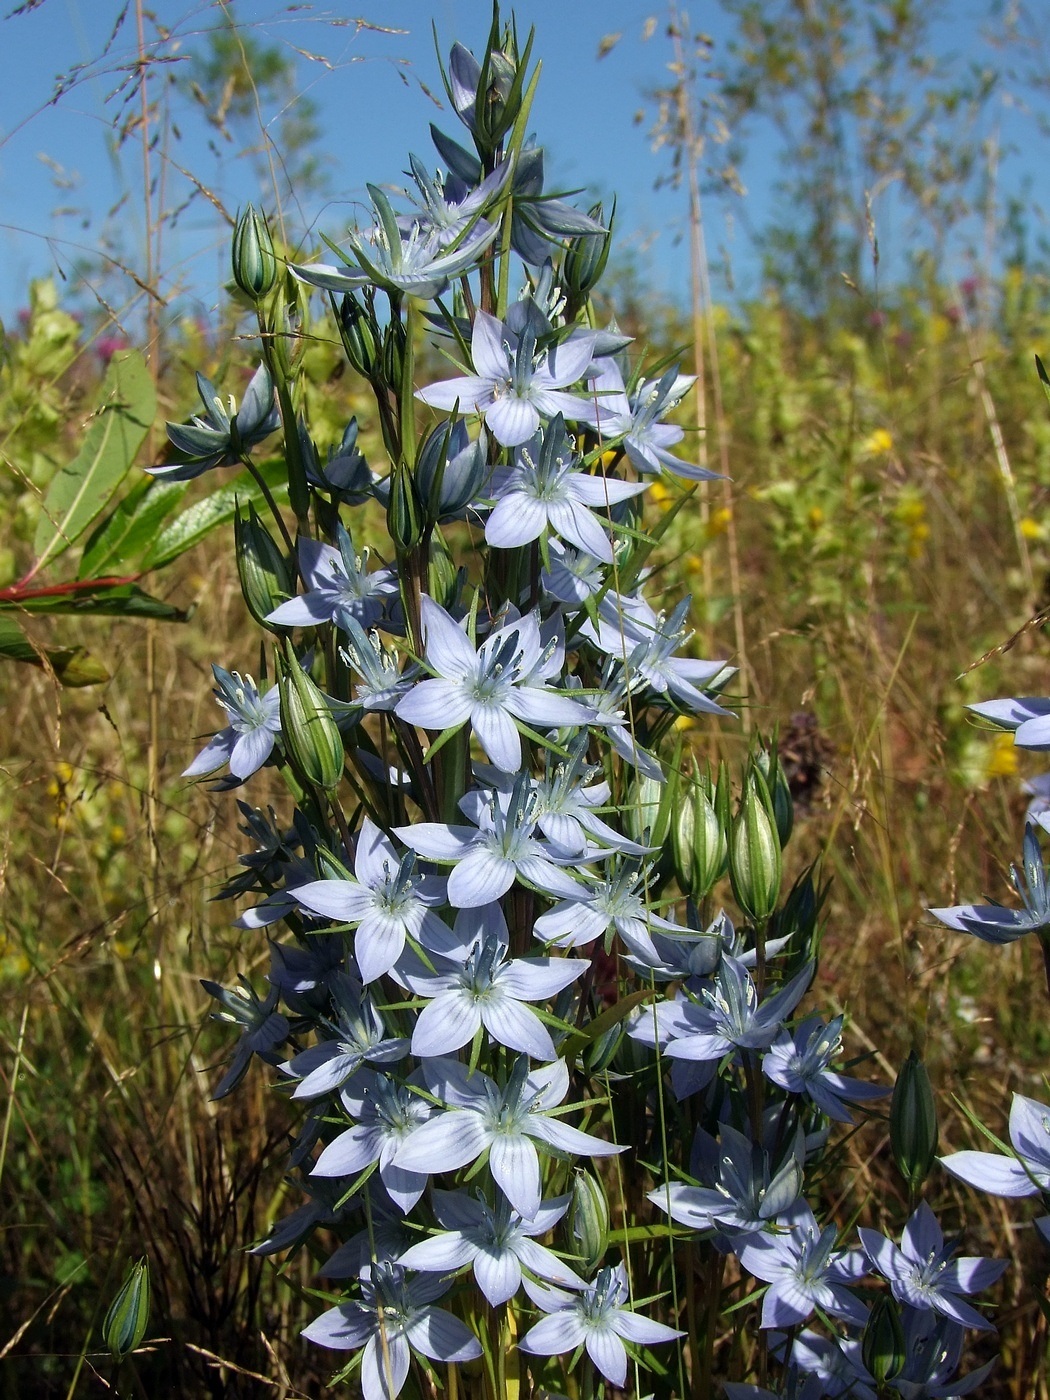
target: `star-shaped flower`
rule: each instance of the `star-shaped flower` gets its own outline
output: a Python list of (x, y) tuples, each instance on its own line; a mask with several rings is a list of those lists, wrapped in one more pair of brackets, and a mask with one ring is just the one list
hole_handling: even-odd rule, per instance
[[(978, 1189), (1000, 1197), (1015, 1198), (1050, 1194), (1050, 1108), (1036, 1100), (1015, 1093), (1013, 1098), (1009, 1121), (1009, 1135), (1016, 1157), (977, 1151), (963, 1151), (940, 1158), (941, 1164), (953, 1175)], [(1050, 1245), (1050, 1216), (1036, 1220), (1036, 1227)]]
[(183, 777), (195, 777), (210, 774), (228, 762), (232, 777), (243, 782), (265, 764), (273, 750), (276, 736), (281, 732), (279, 693), (277, 685), (261, 695), (251, 677), (243, 677), (237, 672), (231, 673), (214, 664), (212, 668), (217, 685), (214, 693), (218, 703), (230, 717), (230, 724), (216, 735), (183, 772)]
[(831, 1316), (842, 1317), (862, 1327), (867, 1318), (867, 1308), (844, 1286), (861, 1278), (867, 1273), (863, 1253), (836, 1248), (837, 1228), (831, 1224), (821, 1230), (807, 1202), (800, 1200), (779, 1218), (782, 1228), (751, 1237), (738, 1250), (741, 1263), (754, 1276), (770, 1284), (763, 1302), (761, 1327), (792, 1327), (805, 1321), (817, 1307)]
[(313, 627), (332, 620), (345, 631), (347, 619), (354, 619), (364, 628), (373, 627), (382, 617), (388, 600), (397, 596), (398, 588), (394, 571), (388, 568), (368, 571), (368, 550), (358, 555), (348, 532), (340, 523), (338, 530), (339, 549), (314, 540), (301, 539), (298, 548), (301, 572), (309, 587), (306, 593), (282, 603), (267, 616), (267, 621), (290, 627)]

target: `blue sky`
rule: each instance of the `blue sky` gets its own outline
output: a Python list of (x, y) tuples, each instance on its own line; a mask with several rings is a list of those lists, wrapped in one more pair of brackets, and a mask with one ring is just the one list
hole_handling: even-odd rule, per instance
[[(141, 147), (133, 137), (117, 152), (112, 141), (136, 53), (133, 4), (104, 62), (97, 63), (125, 0), (39, 0), (30, 12), (0, 20), (0, 314), (7, 318), (24, 302), (27, 279), (60, 269), (71, 275), (75, 257), (98, 248), (104, 227), (117, 228), (129, 260), (142, 270)], [(667, 162), (649, 148), (653, 109), (645, 94), (664, 80), (671, 47), (665, 33), (666, 11), (645, 0), (525, 0), (516, 7), (520, 29), (535, 24), (543, 72), (531, 125), (547, 152), (547, 187), (585, 187), (590, 195), (619, 195), (617, 240), (659, 292), (684, 299), (689, 288), (683, 192), (653, 189)], [(300, 84), (320, 109), (333, 203), (305, 208), (306, 221), (337, 239), (360, 208), (366, 181), (397, 182), (410, 149), (436, 164), (427, 129), (431, 120), (458, 136), (456, 119), (438, 110), (419, 83), (442, 97), (430, 26), (436, 24), (444, 53), (454, 37), (479, 50), (487, 31), (490, 0), (342, 0), (334, 5), (281, 5), (259, 0), (237, 0), (236, 16), (297, 58)], [(227, 234), (207, 202), (198, 197), (166, 237), (161, 260), (190, 303), (206, 313), (217, 302), (227, 271)], [(160, 135), (173, 160), (194, 173), (231, 208), (259, 193), (248, 162), (236, 159), (237, 146), (209, 147), (210, 130), (183, 105), (177, 129)], [(218, 0), (153, 0), (152, 11), (174, 34), (166, 49), (177, 67), (202, 29), (217, 22)], [(748, 222), (760, 225), (772, 207), (779, 155), (769, 136), (757, 135), (745, 171)], [(712, 206), (707, 237), (712, 256), (725, 248), (744, 287), (755, 280), (756, 264), (739, 220)], [(692, 7), (694, 25), (712, 34), (718, 50), (727, 38), (727, 23), (714, 0)], [(82, 64), (84, 77), (54, 105), (47, 105), (59, 76)], [(165, 193), (169, 207), (180, 203), (190, 185), (170, 166)], [(348, 20), (356, 13), (404, 33), (359, 32)], [(978, 27), (958, 25), (941, 31), (949, 44), (962, 33), (979, 49)], [(597, 58), (602, 37), (619, 31), (623, 37), (606, 57)], [(886, 208), (883, 251), (892, 250), (892, 210)], [(652, 38), (642, 41), (646, 19), (659, 17)], [(1019, 181), (1025, 160), (1006, 176)], [(18, 0), (2, 0), (6, 16)]]

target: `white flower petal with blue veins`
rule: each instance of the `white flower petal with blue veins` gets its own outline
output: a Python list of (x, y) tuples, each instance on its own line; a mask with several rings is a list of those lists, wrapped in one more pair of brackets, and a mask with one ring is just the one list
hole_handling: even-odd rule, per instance
[(480, 1003), (481, 1020), (492, 1038), (498, 1043), (526, 1054), (533, 1058), (546, 1061), (554, 1058), (556, 1051), (549, 1032), (534, 1012), (509, 996), (496, 993)]
[(493, 1135), (489, 1150), (489, 1167), (494, 1180), (504, 1193), (508, 1200), (525, 1219), (532, 1219), (539, 1208), (541, 1199), (541, 1183), (538, 1157), (534, 1145), (521, 1134), (502, 1133)]
[(409, 1371), (411, 1355), (408, 1343), (400, 1332), (389, 1328), (383, 1346), (376, 1334), (369, 1339), (362, 1356), (361, 1379), (363, 1400), (395, 1400), (403, 1387)]
[(448, 1054), (471, 1041), (483, 1021), (477, 1002), (464, 992), (454, 991), (437, 997), (424, 1008), (417, 1019), (412, 1038), (412, 1053), (422, 1059)]

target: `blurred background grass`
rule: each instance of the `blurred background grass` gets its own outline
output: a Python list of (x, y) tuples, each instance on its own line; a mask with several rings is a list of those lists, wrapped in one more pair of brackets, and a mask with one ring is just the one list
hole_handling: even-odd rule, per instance
[[(713, 299), (699, 277), (691, 305), (659, 304), (637, 266), (619, 265), (604, 309), (661, 356), (700, 337), (705, 396), (682, 407), (686, 457), (726, 466), (733, 481), (687, 503), (661, 547), (657, 590), (694, 595), (698, 653), (724, 656), (742, 666), (743, 724), (687, 731), (698, 756), (743, 753), (748, 729), (776, 735), (793, 780), (798, 816), (788, 875), (820, 856), (833, 883), (827, 911), (821, 1004), (849, 1012), (850, 1044), (890, 1078), (914, 1043), (926, 1056), (941, 1098), (943, 1151), (975, 1144), (964, 1108), (1001, 1129), (1011, 1090), (1040, 1095), (1049, 1049), (1043, 972), (1029, 940), (994, 951), (932, 924), (924, 907), (1003, 892), (1025, 805), (1019, 781), (1039, 764), (966, 718), (968, 700), (1047, 691), (1043, 627), (1014, 636), (1050, 599), (1050, 418), (1032, 356), (1050, 351), (1050, 275), (1026, 242), (996, 241), (979, 274), (954, 281), (928, 256), (879, 290), (876, 238), (862, 215), (847, 279), (833, 238), (816, 298), (783, 228), (767, 242), (768, 274), (757, 297)], [(230, 929), (231, 908), (212, 899), (243, 847), (229, 798), (185, 785), (178, 776), (216, 724), (209, 663), (258, 672), (258, 639), (241, 602), (228, 534), (221, 534), (149, 581), (154, 592), (190, 611), (188, 624), (25, 618), (33, 641), (84, 646), (110, 678), (83, 690), (63, 687), (48, 666), (0, 665), (0, 881), (0, 1058), (3, 1074), (0, 1393), (9, 1397), (100, 1394), (115, 1375), (99, 1347), (98, 1326), (131, 1258), (149, 1255), (155, 1292), (152, 1348), (127, 1363), (146, 1395), (319, 1395), (330, 1366), (298, 1342), (313, 1263), (305, 1252), (283, 1265), (244, 1252), (299, 1201), (280, 1180), (285, 1106), (255, 1074), (220, 1111), (208, 1100), (228, 1038), (206, 1021), (201, 976), (228, 983), (242, 969), (261, 979), (268, 959), (262, 939)], [(109, 354), (131, 339), (148, 345), (161, 402), (151, 450), (162, 442), (162, 423), (192, 412), (196, 369), (240, 393), (253, 357), (233, 300), (211, 322), (173, 313), (155, 322), (66, 307), (53, 282), (28, 287), (26, 315), (5, 333), (0, 371), (0, 585), (26, 571), (43, 488), (74, 449)], [(1023, 1263), (1005, 1283), (1001, 1367), (985, 1394), (1044, 1396), (1045, 1325), (1030, 1291), (1046, 1285), (1030, 1231), (1014, 1230), (1008, 1205), (974, 1196), (940, 1175), (930, 1184), (935, 1207), (976, 1252), (1001, 1253), (1006, 1239)], [(375, 426), (347, 383), (322, 319), (307, 357), (314, 425), (334, 443), (354, 410), (378, 463)], [(849, 1139), (839, 1190), (875, 1223), (900, 1192), (877, 1127)], [(679, 65), (666, 112), (694, 100), (690, 67)], [(680, 489), (669, 481), (650, 492), (654, 521)], [(260, 774), (249, 800), (279, 800)], [(694, 56), (704, 48), (682, 23), (678, 37)], [(692, 235), (704, 232), (698, 198), (692, 202)]]

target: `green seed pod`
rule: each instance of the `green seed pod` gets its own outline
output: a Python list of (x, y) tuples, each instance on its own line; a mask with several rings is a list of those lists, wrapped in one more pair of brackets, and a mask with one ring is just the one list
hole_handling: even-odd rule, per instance
[(387, 523), (390, 536), (399, 554), (415, 548), (422, 538), (425, 520), (425, 513), (417, 492), (411, 473), (402, 462), (393, 470), (387, 512)]
[(729, 868), (734, 894), (743, 913), (755, 923), (764, 923), (776, 909), (782, 878), (782, 853), (771, 798), (764, 778), (757, 764), (752, 764), (745, 779), (744, 789), (729, 845)]
[(271, 237), (265, 220), (250, 203), (237, 219), (232, 240), (231, 260), (234, 280), (242, 292), (254, 301), (259, 301), (271, 292), (277, 280), (277, 266)]
[(895, 1163), (914, 1198), (927, 1176), (936, 1156), (939, 1136), (935, 1101), (932, 1087), (926, 1067), (913, 1049), (899, 1071), (892, 1096), (890, 1111), (890, 1144)]
[(238, 514), (235, 521), (235, 545), (237, 566), (243, 597), (250, 613), (256, 622), (272, 631), (280, 630), (266, 620), (267, 615), (292, 596), (295, 590), (294, 575), (283, 553), (260, 519), (253, 505), (249, 502), (246, 515)]
[(710, 777), (705, 775), (683, 782), (672, 812), (670, 826), (676, 873), (680, 888), (696, 901), (704, 900), (725, 872), (728, 854), (727, 836), (717, 812)]
[(151, 1306), (151, 1291), (148, 1260), (144, 1257), (130, 1268), (116, 1297), (108, 1310), (102, 1326), (102, 1335), (106, 1346), (118, 1360), (122, 1360), (140, 1345), (148, 1328)]
[(341, 339), (351, 366), (366, 379), (373, 380), (379, 366), (382, 341), (382, 335), (370, 303), (364, 306), (353, 294), (345, 293), (339, 305), (337, 320)]
[(629, 788), (627, 803), (622, 814), (628, 835), (634, 840), (654, 847), (662, 847), (669, 837), (672, 803), (671, 784), (659, 782), (650, 777), (642, 777), (635, 780)]
[(900, 1375), (907, 1361), (907, 1351), (898, 1304), (891, 1296), (883, 1294), (874, 1300), (863, 1334), (861, 1351), (863, 1363), (880, 1389)]
[(577, 1256), (582, 1262), (586, 1273), (592, 1273), (603, 1261), (608, 1248), (610, 1220), (609, 1206), (604, 1187), (597, 1176), (587, 1170), (578, 1170), (575, 1176), (568, 1218), (572, 1237), (575, 1242)]
[(399, 316), (394, 316), (387, 326), (383, 335), (381, 356), (383, 376), (386, 383), (396, 395), (400, 396), (404, 371), (407, 342), (406, 326)]
[(281, 730), (285, 751), (300, 777), (314, 786), (331, 790), (337, 786), (343, 774), (344, 752), (340, 732), (324, 695), (299, 664), (290, 643), (286, 642), (284, 654), (278, 653)]

